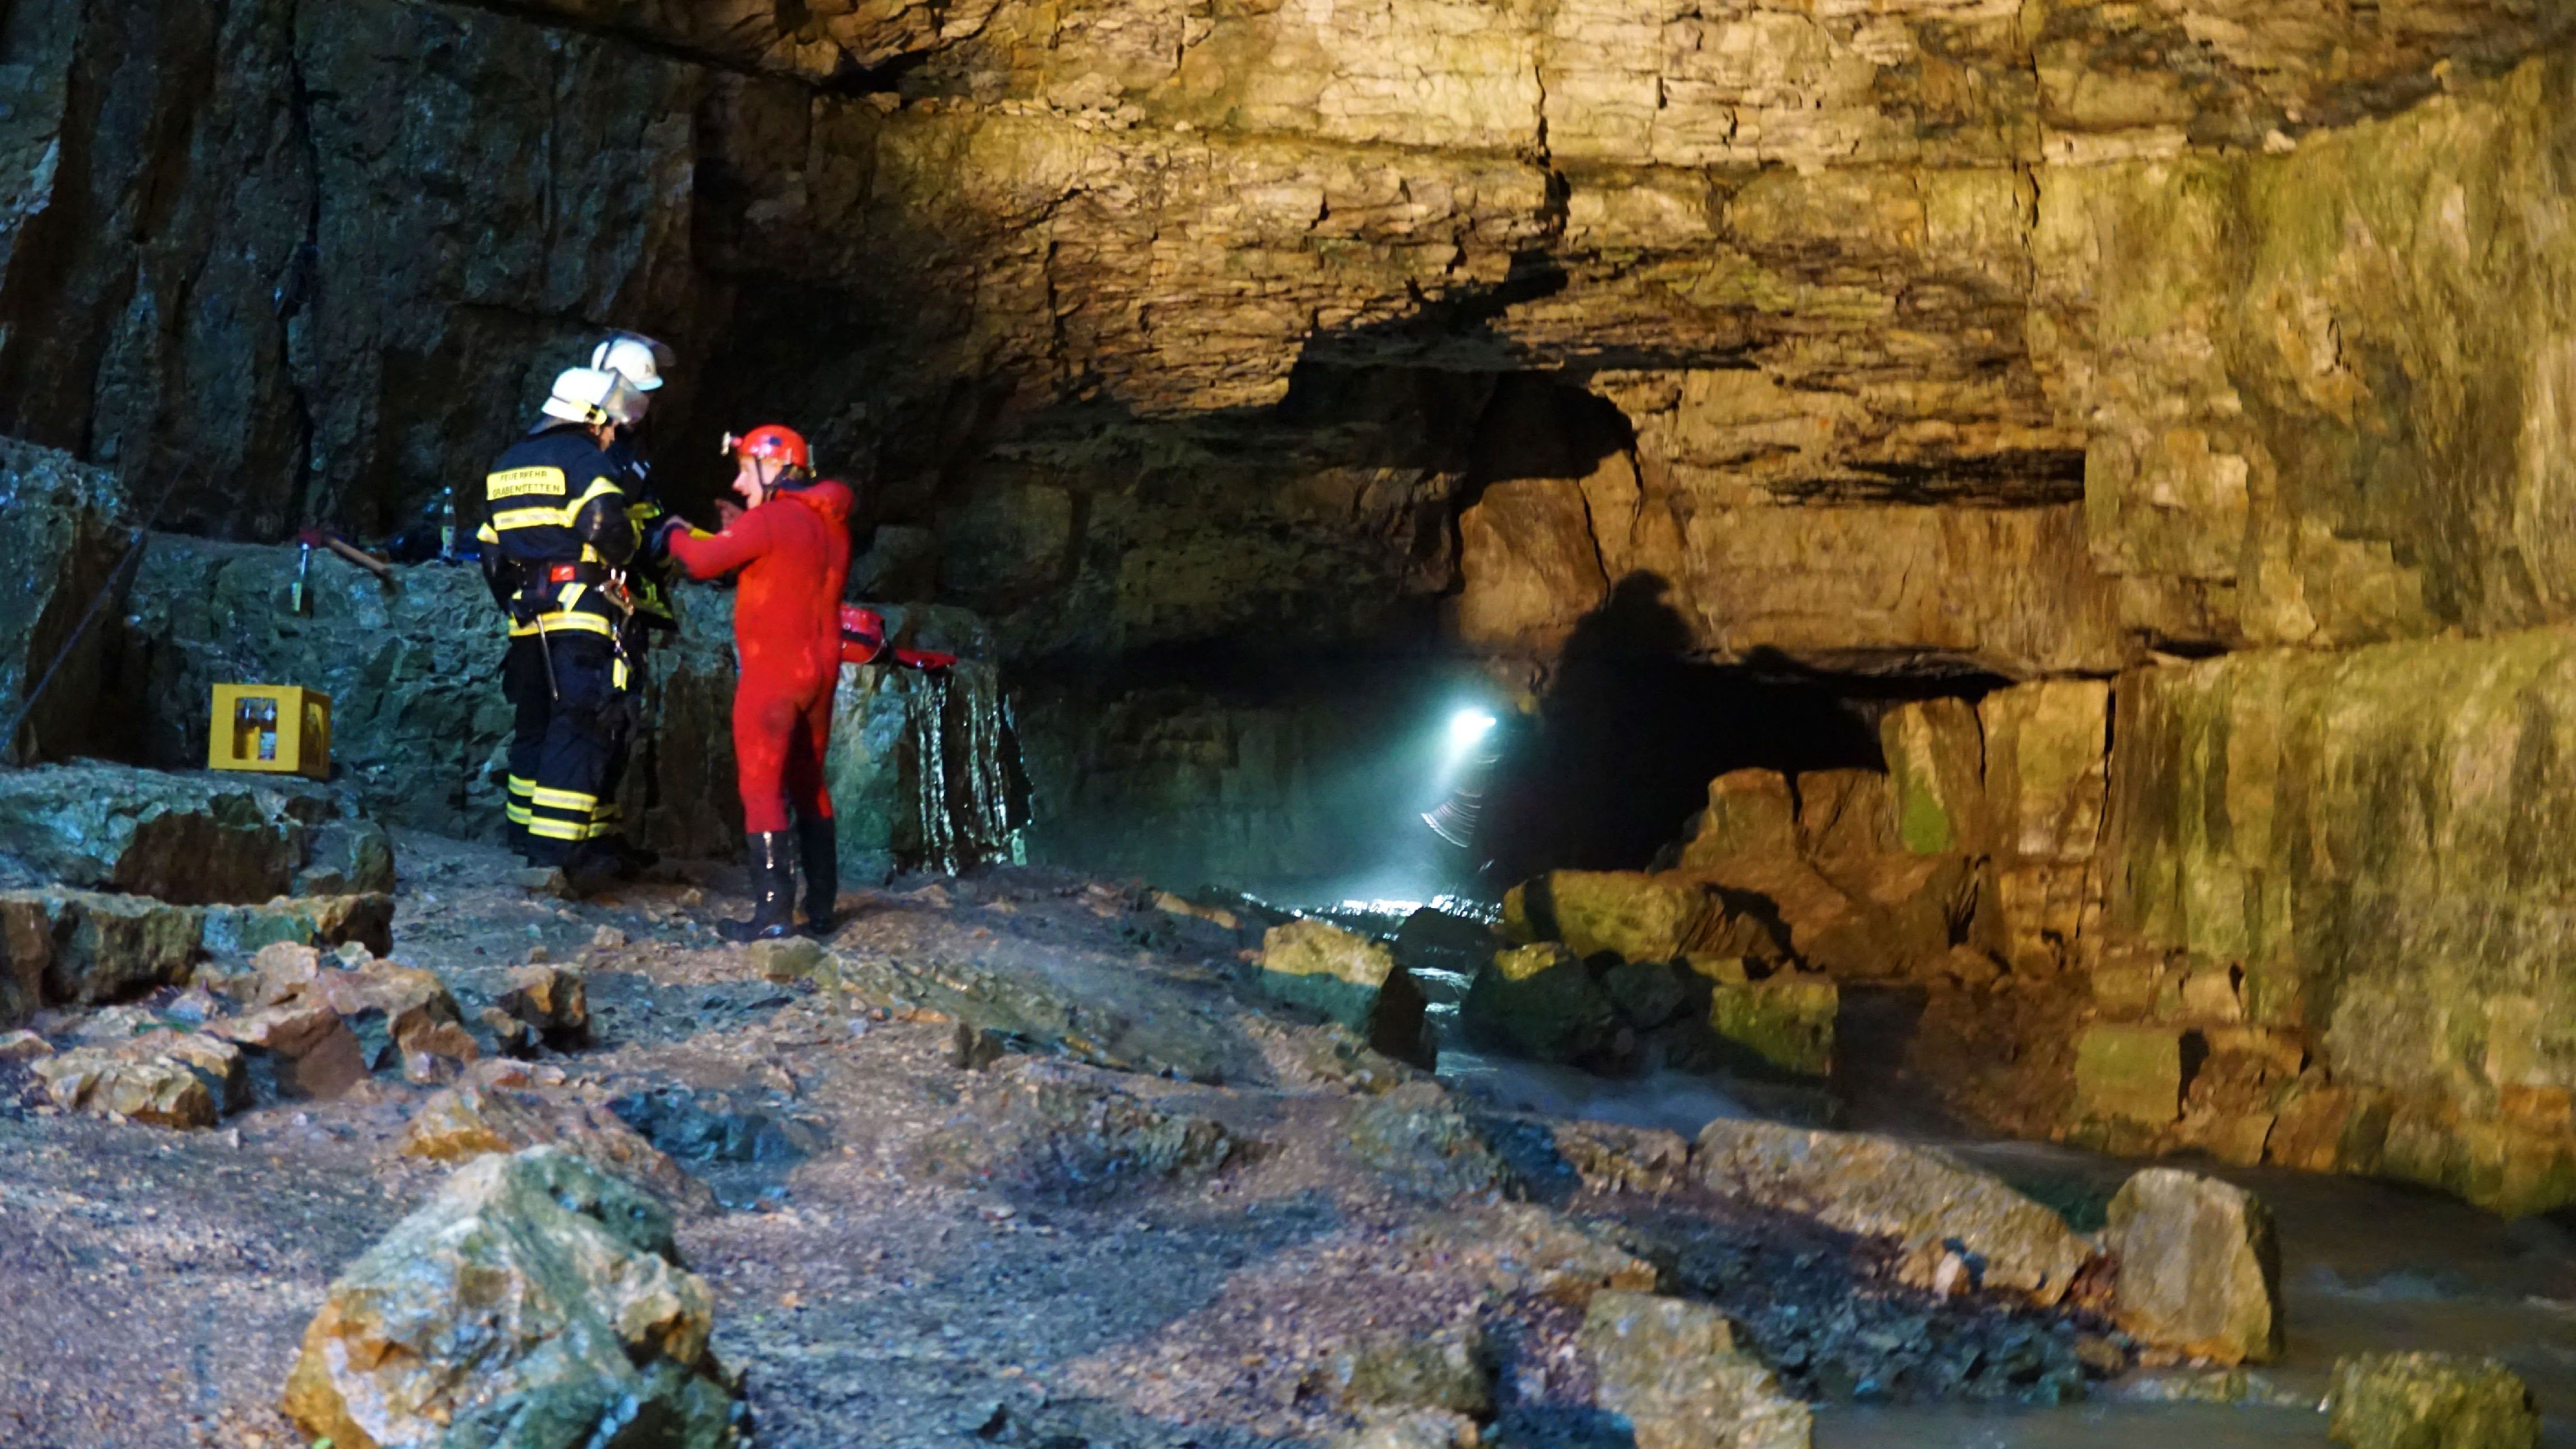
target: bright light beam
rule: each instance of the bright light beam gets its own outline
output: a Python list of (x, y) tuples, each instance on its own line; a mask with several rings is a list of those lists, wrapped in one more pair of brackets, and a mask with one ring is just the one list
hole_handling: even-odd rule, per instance
[(1448, 743), (1453, 757), (1463, 756), (1477, 745), (1497, 724), (1496, 718), (1488, 712), (1478, 709), (1469, 708), (1459, 710), (1451, 716), (1448, 725)]

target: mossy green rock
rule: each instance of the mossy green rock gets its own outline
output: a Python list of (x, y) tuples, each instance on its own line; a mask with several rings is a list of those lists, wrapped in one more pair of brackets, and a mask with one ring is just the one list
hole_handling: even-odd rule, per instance
[(1722, 944), (1731, 922), (1722, 898), (1705, 882), (1689, 874), (1622, 871), (1556, 871), (1516, 886), (1506, 893), (1503, 909), (1504, 933), (1520, 942), (1559, 941), (1583, 958), (1607, 951), (1627, 961), (1666, 960)]
[(2532, 1449), (2539, 1443), (2540, 1417), (2524, 1382), (2497, 1361), (2438, 1353), (2359, 1354), (2337, 1362), (2327, 1402), (2330, 1437), (2355, 1449)]
[(1709, 1024), (1718, 1036), (1749, 1054), (1763, 1065), (1794, 1074), (1819, 1077), (1831, 1075), (1840, 990), (1832, 980), (1816, 975), (1783, 972), (1759, 981), (1713, 984)]
[(1476, 1038), (1522, 1056), (1545, 1061), (1579, 1061), (1608, 1049), (1620, 1023), (1615, 1002), (1584, 961), (1562, 943), (1541, 942), (1496, 953), (1474, 980), (1461, 1007), (1461, 1024)]
[(1906, 848), (1919, 856), (1978, 851), (1983, 845), (1983, 742), (1975, 710), (1964, 701), (1944, 698), (1905, 704), (1889, 711), (1881, 720), (1881, 743), (1895, 795), (1898, 836)]
[(486, 1155), (457, 1170), (432, 1200), (403, 1220), (341, 1274), (307, 1331), (280, 1408), (307, 1434), (340, 1445), (430, 1445), (550, 1449), (587, 1443), (631, 1442), (673, 1449), (719, 1449), (737, 1442), (738, 1386), (710, 1350), (714, 1297), (706, 1282), (680, 1264), (670, 1212), (646, 1193), (549, 1146), (509, 1155)]
[(1408, 971), (1398, 964), (1390, 947), (1321, 921), (1300, 918), (1265, 932), (1257, 979), (1265, 995), (1319, 1012), (1362, 1036), (1373, 1048), (1404, 1061), (1422, 1060), (1425, 1055), (1422, 1034), (1427, 1002)]
[(2152, 1127), (2169, 1123), (2179, 1114), (2182, 1079), (2180, 1029), (2155, 1025), (2097, 1024), (2085, 1028), (2076, 1039), (2075, 1078), (2078, 1110), (2087, 1120), (2123, 1122)]
[(2252, 1024), (2304, 1031), (2316, 1061), (2340, 1084), (2419, 1104), (2431, 1131), (2405, 1135), (2382, 1169), (2511, 1213), (2545, 1210), (2576, 1192), (2576, 1135), (2509, 1108), (2524, 1093), (2559, 1089), (2576, 1071), (2576, 1041), (2547, 1027), (2576, 1013), (2576, 976), (2565, 970), (2564, 905), (2576, 892), (2576, 759), (2558, 743), (2576, 722), (2576, 633), (2552, 629), (2334, 651), (2274, 650), (2133, 671), (2118, 684), (2110, 817), (2118, 823), (2102, 923), (2105, 939), (2241, 971), (2243, 1011)]

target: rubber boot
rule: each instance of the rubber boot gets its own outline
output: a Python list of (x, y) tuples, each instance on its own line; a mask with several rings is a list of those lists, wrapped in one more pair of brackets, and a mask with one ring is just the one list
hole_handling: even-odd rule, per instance
[(749, 921), (719, 923), (719, 934), (728, 941), (739, 942), (786, 937), (793, 929), (794, 876), (786, 832), (757, 832), (749, 835), (751, 876), (756, 897), (756, 911)]
[(837, 833), (833, 818), (800, 818), (796, 821), (804, 876), (806, 933), (818, 937), (830, 935), (836, 925), (838, 888)]

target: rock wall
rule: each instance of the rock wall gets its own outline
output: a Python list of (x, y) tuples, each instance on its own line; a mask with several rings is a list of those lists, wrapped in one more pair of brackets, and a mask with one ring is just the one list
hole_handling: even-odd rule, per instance
[(2323, 1153), (2325, 1165), (2416, 1178), (2513, 1211), (2550, 1206), (2576, 1195), (2575, 1045), (2565, 1029), (2576, 988), (2563, 963), (2571, 866), (2561, 848), (2576, 804), (2563, 743), (2576, 726), (2576, 632), (2548, 628), (2481, 639), (2399, 643), (2332, 653), (2274, 650), (2141, 671), (2122, 679), (2103, 939), (2091, 983), (2102, 1019), (2148, 1023), (2285, 1061), (2269, 1090), (2210, 1105), (2277, 1160)]
[[(991, 612), (1014, 659), (1218, 642), (1373, 648), (1433, 628), (1440, 598), (1474, 647), (1545, 655), (1627, 575), (1663, 578), (1694, 651), (1716, 658), (1779, 650), (1832, 667), (2108, 673), (2150, 640), (2325, 642), (2548, 617), (2545, 557), (2496, 562), (2503, 488), (2555, 416), (2553, 201), (2561, 171), (2566, 15), (2497, 0), (2280, 16), (2267, 7), (1895, 3), (1847, 13), (1745, 0), (1646, 14), (1588, 4), (1462, 9), (1443, 0), (1221, 14), (1154, 0), (1073, 8), (984, 0), (814, 11), (536, 0), (473, 8), (401, 0), (45, 0), (14, 13), (3, 45), (29, 84), (0, 127), (0, 429), (118, 466), (150, 517), (198, 531), (272, 538), (305, 521), (390, 536), (481, 470), (584, 335), (614, 322), (671, 336), (689, 362), (664, 400), (666, 442), (781, 413), (867, 478), (875, 521), (932, 535), (942, 596)], [(1605, 408), (1615, 444), (1567, 466), (1527, 458), (1536, 374)], [(2412, 521), (2448, 509), (2442, 560), (2418, 561)], [(697, 492), (712, 464), (671, 445), (673, 486)], [(2445, 503), (2396, 477), (2478, 480)], [(2480, 348), (2493, 324), (2530, 344)]]

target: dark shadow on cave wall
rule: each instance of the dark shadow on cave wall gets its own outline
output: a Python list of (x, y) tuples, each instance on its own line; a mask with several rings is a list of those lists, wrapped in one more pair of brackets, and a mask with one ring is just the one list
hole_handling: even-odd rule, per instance
[(1670, 582), (1648, 571), (1624, 576), (1572, 633), (1531, 717), (1515, 727), (1494, 772), (1489, 819), (1477, 853), (1488, 886), (1496, 889), (1548, 869), (1642, 869), (1684, 833), (1717, 775), (1752, 767), (1792, 774), (1829, 769), (1885, 769), (1876, 722), (1889, 704), (1940, 695), (1977, 696), (2002, 682), (1989, 676), (1901, 677), (1827, 674), (1772, 656), (1721, 666), (1692, 658), (1689, 626), (1669, 601)]

